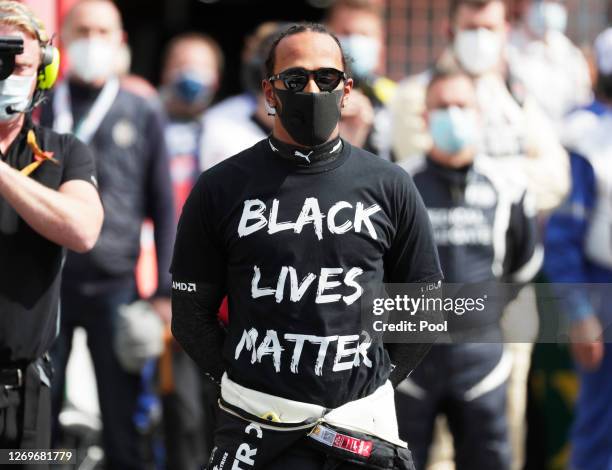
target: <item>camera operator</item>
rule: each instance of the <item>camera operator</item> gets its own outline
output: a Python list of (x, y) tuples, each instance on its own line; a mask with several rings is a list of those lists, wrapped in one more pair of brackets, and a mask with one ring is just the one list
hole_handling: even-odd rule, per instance
[(54, 82), (59, 64), (59, 53), (50, 45), (43, 25), (26, 6), (15, 1), (0, 1), (0, 267), (0, 410), (0, 448), (49, 448), (50, 420), (50, 369), (44, 355), (57, 335), (60, 277), (66, 249), (84, 253), (95, 245), (102, 224), (103, 212), (97, 189), (92, 155), (86, 146), (70, 135), (61, 135), (32, 123), (31, 112)]

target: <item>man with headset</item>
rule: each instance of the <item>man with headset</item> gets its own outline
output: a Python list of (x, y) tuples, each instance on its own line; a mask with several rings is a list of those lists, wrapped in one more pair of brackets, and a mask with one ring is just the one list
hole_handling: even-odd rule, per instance
[(59, 64), (59, 54), (49, 43), (43, 24), (23, 5), (14, 1), (0, 1), (0, 125), (0, 406), (0, 448), (48, 448), (50, 431), (50, 368), (44, 356), (57, 334), (60, 278), (66, 248), (78, 252), (90, 251), (96, 241), (102, 224), (103, 212), (97, 189), (92, 155), (86, 146), (70, 135), (61, 135), (32, 123), (30, 112), (40, 102), (43, 92), (53, 85)]

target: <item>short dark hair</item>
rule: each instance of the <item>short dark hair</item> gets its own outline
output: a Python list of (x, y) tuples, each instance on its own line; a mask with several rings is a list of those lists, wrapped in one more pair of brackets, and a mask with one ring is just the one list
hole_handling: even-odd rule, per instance
[(452, 0), (450, 4), (449, 13), (449, 17), (452, 23), (454, 19), (460, 6), (464, 5), (468, 5), (474, 8), (481, 8), (491, 3), (496, 2), (501, 2), (507, 7), (506, 0)]
[(383, 16), (383, 8), (379, 3), (372, 0), (335, 0), (327, 10), (324, 19), (325, 23), (329, 23), (337, 11), (344, 8), (372, 14), (372, 15), (376, 16), (382, 20)]
[(209, 47), (212, 51), (216, 61), (217, 69), (220, 77), (222, 75), (225, 64), (224, 56), (222, 50), (217, 42), (210, 36), (201, 32), (190, 31), (178, 35), (170, 39), (164, 50), (162, 58), (162, 68), (165, 68), (172, 52), (174, 52), (175, 48), (185, 42), (192, 42)]
[(296, 23), (298, 24), (293, 24), (279, 33), (272, 43), (269, 50), (267, 58), (265, 62), (266, 78), (272, 76), (274, 73), (275, 61), (275, 54), (278, 44), (287, 37), (309, 31), (328, 35), (328, 36), (332, 37), (338, 46), (341, 56), (343, 69), (346, 70), (347, 66), (347, 61), (341, 45), (337, 37), (321, 24), (317, 23)]
[(467, 79), (470, 83), (474, 84), (474, 79), (466, 72), (462, 69), (457, 66), (443, 66), (439, 65), (434, 68), (431, 76), (426, 88), (426, 94), (425, 92), (426, 103), (431, 90), (438, 82), (455, 78), (463, 78)]

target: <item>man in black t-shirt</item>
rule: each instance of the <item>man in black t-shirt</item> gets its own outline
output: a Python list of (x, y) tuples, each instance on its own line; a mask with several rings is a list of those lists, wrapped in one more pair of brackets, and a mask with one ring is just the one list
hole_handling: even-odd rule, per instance
[(70, 135), (59, 135), (45, 128), (33, 125), (29, 113), (40, 97), (45, 75), (52, 73), (42, 62), (50, 47), (43, 26), (26, 7), (16, 2), (1, 1), (0, 6), (0, 36), (12, 36), (23, 40), (23, 51), (15, 56), (15, 67), (5, 80), (0, 81), (0, 426), (0, 448), (48, 448), (50, 431), (49, 368), (42, 358), (57, 335), (60, 277), (66, 248), (79, 252), (89, 251), (96, 242), (102, 224), (103, 210), (95, 185), (93, 158), (86, 146)]
[[(349, 97), (353, 81), (345, 75), (345, 59), (337, 39), (321, 26), (309, 24), (291, 26), (274, 41), (266, 64), (269, 78), (263, 82), (266, 100), (276, 111), (272, 136), (203, 173), (184, 206), (177, 234), (173, 264), (173, 333), (206, 375), (221, 383), (220, 417), (209, 468), (231, 468), (320, 469), (328, 458), (346, 462), (359, 461), (369, 468), (412, 468), (410, 455), (397, 435), (391, 383), (396, 384), (413, 368), (415, 357), (405, 357), (401, 347), (390, 349), (379, 339), (366, 336), (360, 308), (366, 288), (384, 283), (437, 283), (442, 277), (426, 211), (410, 177), (400, 168), (341, 140), (338, 129), (341, 110)], [(229, 325), (226, 333), (217, 324), (216, 313), (225, 294), (229, 301)]]

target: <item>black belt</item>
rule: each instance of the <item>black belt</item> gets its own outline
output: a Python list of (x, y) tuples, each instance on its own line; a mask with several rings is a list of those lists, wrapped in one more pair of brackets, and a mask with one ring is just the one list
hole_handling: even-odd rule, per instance
[(6, 369), (0, 369), (0, 386), (1, 386), (7, 389), (12, 389), (21, 387), (23, 384), (23, 370), (18, 368), (10, 368)]

